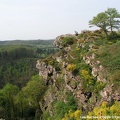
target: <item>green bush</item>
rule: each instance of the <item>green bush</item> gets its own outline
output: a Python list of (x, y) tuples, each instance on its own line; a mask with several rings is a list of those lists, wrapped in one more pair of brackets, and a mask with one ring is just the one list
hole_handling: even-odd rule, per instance
[(68, 45), (72, 45), (74, 42), (74, 38), (72, 37), (64, 37), (63, 36), (61, 45), (65, 47)]
[(106, 83), (102, 82), (96, 82), (94, 87), (94, 91), (95, 93), (99, 93), (99, 91), (103, 89), (105, 87)]
[(54, 112), (55, 113), (51, 116), (47, 114), (50, 114), (47, 112), (46, 111), (43, 115), (43, 120), (61, 120), (64, 116), (67, 112), (68, 114), (68, 111), (71, 111), (69, 110), (73, 111), (77, 110), (77, 105), (76, 100), (72, 94), (73, 93), (70, 92), (66, 93), (66, 102), (65, 102), (62, 100), (55, 101), (52, 106), (53, 106)]
[(108, 36), (108, 40), (116, 41), (114, 40), (119, 39), (120, 39), (120, 34), (114, 31), (115, 32), (111, 32)]

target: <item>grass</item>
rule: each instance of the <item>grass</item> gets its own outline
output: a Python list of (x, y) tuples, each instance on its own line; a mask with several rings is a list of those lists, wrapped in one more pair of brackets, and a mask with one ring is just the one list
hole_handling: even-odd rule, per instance
[(101, 61), (101, 63), (105, 68), (108, 72), (107, 77), (108, 77), (108, 81), (109, 80), (113, 83), (120, 84), (119, 80), (120, 82), (120, 41), (117, 41), (117, 42), (111, 45), (107, 44), (103, 46), (100, 47), (97, 53), (97, 59)]

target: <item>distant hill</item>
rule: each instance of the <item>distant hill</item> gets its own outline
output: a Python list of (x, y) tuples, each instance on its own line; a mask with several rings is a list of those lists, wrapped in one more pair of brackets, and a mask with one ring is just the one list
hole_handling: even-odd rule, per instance
[[(43, 40), (37, 39), (39, 40), (10, 40), (0, 41), (0, 45), (28, 45), (37, 46), (44, 47), (44, 45), (49, 47), (54, 47), (53, 44), (54, 39), (47, 40)], [(48, 45), (49, 45), (50, 46), (48, 46)]]

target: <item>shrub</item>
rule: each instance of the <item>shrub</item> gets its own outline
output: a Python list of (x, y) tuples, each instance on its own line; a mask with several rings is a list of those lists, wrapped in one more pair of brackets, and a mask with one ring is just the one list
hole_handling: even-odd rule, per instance
[(83, 70), (82, 69), (81, 74), (85, 80), (88, 80), (93, 78), (89, 73), (87, 70)]
[(94, 92), (97, 93), (105, 87), (106, 83), (102, 82), (96, 82), (94, 88)]
[(72, 37), (64, 37), (63, 36), (61, 45), (64, 47), (66, 47), (68, 45), (72, 45), (74, 42), (74, 38)]
[(93, 91), (94, 87), (95, 81), (92, 75), (90, 75), (90, 73), (86, 70), (81, 70), (81, 76), (83, 77), (82, 86), (86, 92), (89, 91)]
[(116, 32), (111, 32), (108, 36), (108, 40), (114, 40), (120, 38), (120, 35)]
[(114, 115), (119, 116), (120, 114), (120, 103), (118, 101), (114, 101), (116, 102), (109, 108), (111, 113), (113, 114), (111, 115)]
[[(104, 101), (101, 106), (97, 107), (94, 108), (92, 112), (88, 112), (88, 116), (95, 116), (99, 118), (100, 120), (101, 116), (109, 116), (111, 120), (112, 118), (113, 117), (115, 116), (119, 116), (120, 114), (120, 103), (116, 101), (113, 105), (109, 107), (107, 102)], [(113, 118), (114, 119), (114, 120), (118, 120), (118, 118)], [(106, 120), (105, 117), (104, 120)]]
[(69, 64), (66, 69), (69, 71), (73, 72), (76, 68), (76, 64)]
[(61, 119), (64, 120), (80, 120), (80, 116), (82, 113), (82, 111), (81, 110), (77, 110), (74, 112), (70, 110), (66, 115), (65, 113), (65, 116)]
[[(66, 94), (66, 103), (64, 102), (65, 101), (59, 100), (54, 103), (54, 109), (55, 107), (54, 111), (54, 115), (52, 116), (54, 116), (54, 120), (61, 120), (64, 116), (67, 112), (68, 114), (68, 111), (71, 111), (69, 110), (74, 111), (77, 109), (77, 104), (75, 99), (73, 95), (71, 95), (73, 94), (69, 92), (67, 93)], [(49, 119), (52, 120), (53, 120), (53, 118)], [(76, 115), (77, 117), (77, 112)]]

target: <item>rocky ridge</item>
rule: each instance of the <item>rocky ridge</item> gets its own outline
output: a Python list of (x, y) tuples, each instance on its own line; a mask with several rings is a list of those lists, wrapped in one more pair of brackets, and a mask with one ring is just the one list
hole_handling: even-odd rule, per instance
[[(47, 60), (38, 60), (36, 66), (39, 71), (39, 75), (42, 76), (48, 88), (44, 96), (40, 102), (39, 102), (41, 110), (44, 112), (47, 111), (51, 116), (54, 115), (54, 110), (52, 105), (55, 101), (59, 101), (62, 100), (63, 102), (67, 102), (66, 95), (67, 92), (71, 92), (73, 96), (77, 101), (77, 109), (81, 109), (85, 111), (87, 111), (92, 110), (95, 106), (99, 106), (104, 101), (112, 102), (114, 100), (120, 101), (120, 94), (119, 90), (113, 91), (114, 84), (110, 83), (106, 76), (107, 72), (107, 71), (104, 67), (99, 60), (96, 60), (96, 52), (99, 48), (99, 46), (94, 45), (94, 42), (95, 38), (99, 38), (101, 36), (97, 34), (101, 32), (99, 31), (92, 32), (92, 35), (90, 35), (90, 31), (83, 31), (82, 34), (84, 37), (80, 39), (78, 36), (73, 35), (69, 34), (58, 36), (54, 42), (54, 45), (58, 47), (60, 49), (59, 53), (55, 54), (54, 56), (50, 56)], [(75, 61), (76, 59), (76, 55), (70, 53), (74, 50), (71, 46), (75, 46), (75, 50), (76, 49), (80, 50), (85, 48), (88, 42), (91, 42), (88, 46), (87, 51), (84, 55), (78, 54), (83, 57), (81, 57), (84, 63), (90, 67), (91, 71), (91, 75), (93, 76), (92, 80), (97, 83), (102, 84), (102, 88), (96, 92), (97, 87), (92, 89), (93, 91), (89, 90), (85, 90), (85, 88), (83, 88), (83, 81), (84, 77), (79, 74), (76, 73), (80, 72), (78, 69), (74, 71), (74, 67), (69, 70), (68, 66), (72, 65), (71, 61)], [(66, 37), (72, 40), (68, 41), (67, 40), (69, 39), (64, 40)], [(89, 84), (85, 85), (89, 88)]]

